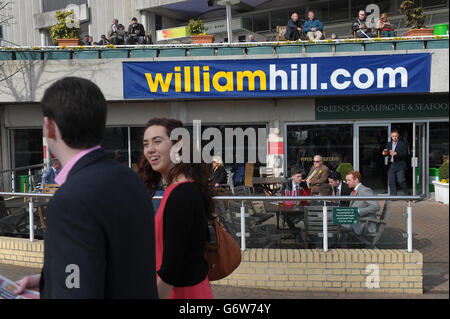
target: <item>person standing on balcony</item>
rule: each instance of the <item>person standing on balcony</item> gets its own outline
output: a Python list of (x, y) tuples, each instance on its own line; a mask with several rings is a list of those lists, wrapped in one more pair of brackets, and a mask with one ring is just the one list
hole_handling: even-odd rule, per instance
[(294, 12), (291, 16), (291, 18), (288, 22), (286, 30), (285, 38), (286, 40), (295, 41), (300, 39), (300, 33), (302, 30), (301, 26), (301, 22), (299, 21), (299, 17), (298, 13)]
[(96, 84), (86, 79), (68, 77), (55, 82), (45, 92), (41, 102), (43, 117), (43, 132), (52, 153), (60, 160), (63, 167), (55, 181), (61, 186), (47, 205), (44, 264), (41, 274), (26, 277), (19, 282), (20, 287), (15, 294), (20, 294), (25, 288), (34, 289), (39, 287), (41, 299), (111, 299), (134, 298), (146, 299), (157, 298), (155, 264), (154, 214), (151, 198), (143, 182), (133, 170), (111, 159), (101, 146), (105, 132), (107, 113), (107, 104), (104, 96)]
[(315, 18), (315, 15), (313, 11), (309, 11), (308, 14), (308, 18), (305, 22), (303, 27), (303, 31), (307, 33), (307, 37), (311, 40), (320, 40), (322, 37), (323, 33), (323, 25), (321, 21), (319, 19)]

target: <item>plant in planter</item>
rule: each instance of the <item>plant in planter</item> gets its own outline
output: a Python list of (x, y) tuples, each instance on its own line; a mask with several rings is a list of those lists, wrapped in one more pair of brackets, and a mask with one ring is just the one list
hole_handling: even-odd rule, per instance
[(434, 29), (428, 29), (424, 28), (426, 15), (422, 7), (420, 6), (416, 6), (414, 0), (405, 0), (400, 4), (399, 12), (405, 14), (405, 24), (407, 27), (411, 27), (411, 30), (404, 33), (405, 36), (419, 36), (434, 35)]
[(75, 46), (79, 44), (80, 33), (80, 29), (79, 20), (75, 19), (73, 15), (75, 11), (72, 10), (68, 11), (57, 11), (56, 16), (58, 23), (50, 28), (50, 35), (54, 43), (60, 46), (64, 45), (69, 46)]
[(439, 169), (439, 181), (433, 181), (433, 182), (435, 189), (435, 200), (441, 202), (445, 204), (449, 204), (449, 164), (448, 162), (444, 162)]
[(214, 35), (206, 35), (203, 21), (199, 19), (198, 20), (191, 19), (189, 22), (188, 29), (193, 43), (213, 43), (214, 41)]
[(353, 170), (353, 167), (351, 163), (340, 163), (336, 170), (339, 174), (340, 173), (342, 180), (345, 181), (346, 179), (347, 174)]

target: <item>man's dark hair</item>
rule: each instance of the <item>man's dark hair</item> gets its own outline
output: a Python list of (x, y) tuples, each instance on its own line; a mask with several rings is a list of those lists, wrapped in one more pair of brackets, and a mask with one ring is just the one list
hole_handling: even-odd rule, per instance
[(335, 171), (333, 171), (329, 176), (329, 178), (334, 180), (335, 181), (342, 181), (342, 177), (341, 177), (340, 173), (339, 173)]
[(107, 112), (107, 107), (105, 98), (98, 86), (89, 80), (73, 77), (66, 77), (52, 84), (45, 92), (41, 102), (43, 116), (53, 120), (57, 125), (61, 133), (63, 141), (70, 147), (74, 149), (87, 149), (93, 147), (102, 143), (104, 135)]
[(137, 21), (137, 19), (138, 18), (134, 17), (130, 20), (133, 21)]
[(392, 129), (391, 131), (391, 135), (393, 133), (398, 133), (396, 134), (400, 135), (399, 132), (399, 130), (397, 129)]
[(297, 174), (301, 174), (303, 179), (304, 176), (304, 173), (302, 169), (301, 168), (297, 166), (292, 166), (290, 170), (291, 176), (293, 176)]

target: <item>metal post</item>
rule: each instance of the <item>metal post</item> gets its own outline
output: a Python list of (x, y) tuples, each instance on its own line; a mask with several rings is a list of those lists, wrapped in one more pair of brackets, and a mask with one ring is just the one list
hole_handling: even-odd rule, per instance
[(326, 202), (324, 199), (323, 216), (323, 251), (326, 252), (328, 251), (328, 240), (327, 217), (327, 209)]
[(245, 223), (245, 210), (244, 201), (242, 201), (242, 205), (240, 210), (241, 226), (241, 250), (244, 251), (246, 250), (246, 244), (245, 240), (246, 236)]
[(11, 191), (14, 192), (15, 192), (15, 171), (11, 172)]
[(231, 8), (231, 4), (232, 3), (228, 2), (226, 4), (226, 9), (227, 25), (228, 43), (231, 44), (232, 42), (232, 23)]
[(31, 169), (28, 170), (29, 188), (28, 191), (29, 192), (31, 193), (32, 191), (32, 178)]
[(34, 205), (32, 197), (29, 197), (29, 230), (30, 242), (33, 242), (34, 240), (34, 220), (33, 215)]
[(413, 252), (412, 231), (412, 210), (411, 203), (409, 200), (407, 210), (407, 250), (410, 254), (411, 253)]
[(131, 154), (131, 129), (132, 128), (128, 127), (128, 163), (130, 168), (132, 167)]

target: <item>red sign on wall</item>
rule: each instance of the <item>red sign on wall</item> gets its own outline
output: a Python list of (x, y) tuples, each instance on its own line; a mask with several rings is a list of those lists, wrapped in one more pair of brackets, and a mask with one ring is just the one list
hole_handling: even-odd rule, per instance
[(269, 142), (269, 148), (268, 146), (269, 151), (269, 155), (282, 155), (284, 152), (284, 142)]

